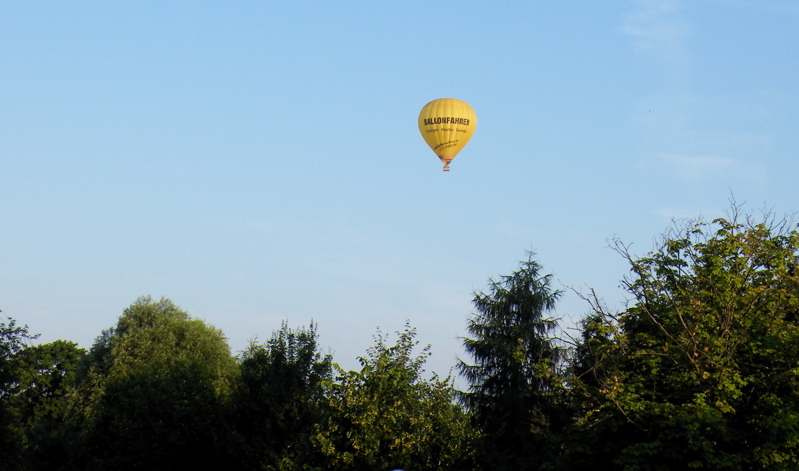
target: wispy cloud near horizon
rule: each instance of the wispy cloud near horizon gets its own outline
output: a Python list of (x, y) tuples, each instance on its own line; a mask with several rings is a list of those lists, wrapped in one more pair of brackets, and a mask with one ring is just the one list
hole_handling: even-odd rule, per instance
[(738, 179), (747, 180), (756, 184), (763, 184), (766, 179), (766, 169), (761, 165), (749, 162), (745, 162), (726, 156), (700, 155), (672, 154), (661, 154), (660, 159), (666, 169), (676, 172), (683, 180), (695, 182), (711, 179), (734, 177)]
[(633, 11), (629, 13), (624, 23), (623, 32), (632, 38), (632, 45), (635, 51), (654, 60), (665, 77), (680, 81), (686, 79), (690, 68), (690, 58), (686, 42), (691, 30), (688, 22), (681, 14), (681, 8), (679, 0), (638, 0)]
[(641, 96), (632, 114), (641, 132), (641, 160), (666, 178), (676, 178), (687, 184), (737, 185), (763, 187), (768, 179), (768, 161), (766, 156), (773, 145), (773, 139), (765, 127), (751, 127), (753, 113), (764, 113), (762, 103), (751, 99), (751, 92), (736, 89), (735, 94), (700, 85), (702, 75), (708, 76), (707, 62), (698, 44), (714, 34), (710, 31), (695, 29), (703, 25), (694, 6), (682, 0), (634, 0), (624, 18), (623, 30), (640, 61), (653, 68), (657, 77), (650, 89)]

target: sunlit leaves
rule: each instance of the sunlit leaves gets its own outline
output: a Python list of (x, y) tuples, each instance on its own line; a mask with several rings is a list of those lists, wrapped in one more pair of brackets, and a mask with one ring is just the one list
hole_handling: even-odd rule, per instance
[(215, 462), (220, 459), (227, 401), (237, 372), (236, 365), (221, 331), (191, 317), (168, 300), (153, 301), (149, 298), (142, 298), (124, 311), (116, 326), (99, 338), (92, 350), (86, 372), (71, 401), (70, 412), (79, 442), (76, 447), (82, 454), (75, 459), (89, 468), (96, 467), (140, 466), (152, 469)]
[[(731, 218), (690, 224), (673, 230), (656, 251), (637, 259), (620, 243), (615, 247), (631, 263), (631, 277), (624, 281), (634, 303), (616, 317), (599, 311), (584, 324), (594, 332), (586, 331), (575, 362), (575, 390), (581, 412), (576, 421), (582, 431), (577, 434), (593, 443), (607, 443), (612, 451), (608, 456), (621, 469), (683, 469), (695, 467), (707, 469), (738, 469), (743, 466), (793, 470), (799, 461), (799, 397), (797, 393), (797, 365), (799, 361), (799, 275), (796, 271), (799, 234), (784, 222), (753, 222), (751, 218), (741, 218), (735, 207)], [(587, 454), (602, 455), (596, 448)], [(606, 435), (605, 441), (593, 434)]]
[(419, 355), (414, 355), (415, 330), (406, 324), (406, 329), (400, 333), (395, 345), (387, 345), (387, 338), (379, 333), (376, 338), (376, 344), (367, 351), (367, 356), (360, 359), (362, 366), (360, 371), (344, 371), (338, 368), (336, 379), (328, 384), (330, 416), (320, 428), (316, 438), (319, 448), (329, 459), (328, 469), (450, 469), (469, 460), (470, 447), (474, 434), (469, 426), (467, 417), (454, 402), (454, 391), (450, 383), (435, 376), (428, 380), (422, 379), (423, 367), (430, 348), (424, 348)]

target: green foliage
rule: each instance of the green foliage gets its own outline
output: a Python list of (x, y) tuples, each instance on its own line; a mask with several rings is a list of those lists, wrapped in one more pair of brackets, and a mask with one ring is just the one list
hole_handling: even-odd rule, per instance
[(308, 329), (290, 330), (285, 322), (266, 344), (251, 343), (249, 347), (241, 356), (240, 368), (241, 372), (235, 396), (236, 428), (239, 438), (239, 447), (235, 454), (243, 469), (307, 469), (318, 465), (321, 458), (313, 448), (311, 440), (315, 427), (322, 419), (322, 410), (325, 403), (323, 383), (332, 380), (332, 359), (330, 355), (323, 355), (318, 352), (316, 326), (312, 323)]
[(26, 348), (16, 354), (15, 363), (18, 374), (10, 403), (20, 430), (21, 461), (25, 464), (19, 469), (59, 469), (68, 459), (68, 452), (63, 434), (64, 417), (67, 395), (74, 383), (78, 366), (85, 352), (73, 342), (59, 340)]
[(27, 326), (17, 326), (15, 320), (7, 317), (7, 323), (0, 321), (0, 469), (16, 469), (19, 461), (21, 434), (16, 412), (12, 402), (15, 395), (20, 373), (15, 360), (19, 351), (23, 349), (28, 341), (36, 337), (29, 334)]
[(0, 469), (176, 469), (201, 468), (290, 470), (489, 469), (610, 469), (623, 470), (748, 469), (799, 470), (799, 233), (783, 222), (740, 218), (736, 207), (733, 217), (675, 227), (654, 251), (639, 259), (618, 242), (615, 248), (630, 262), (631, 274), (622, 282), (632, 297), (627, 307), (617, 314), (608, 311), (593, 292), (588, 299), (593, 312), (584, 319), (566, 366), (562, 344), (552, 337), (557, 321), (547, 316), (560, 296), (531, 254), (513, 274), (490, 281), (488, 292), (476, 292), (464, 346), (472, 361), (457, 364), (470, 387), (458, 395), (450, 378), (422, 378), (430, 346), (416, 354), (416, 331), (407, 324), (393, 345), (379, 331), (356, 371), (344, 371), (318, 351), (316, 325), (293, 331), (284, 323), (265, 344), (252, 343), (236, 362), (220, 330), (193, 318), (166, 299), (141, 298), (125, 310), (115, 326), (103, 332), (88, 353), (64, 340), (30, 347), (27, 327), (18, 327), (12, 319), (0, 324)]
[(28, 326), (17, 326), (15, 320), (11, 318), (7, 318), (8, 323), (0, 322), (0, 401), (6, 400), (13, 394), (11, 390), (17, 381), (18, 373), (15, 367), (15, 358), (18, 352), (23, 349), (28, 341), (38, 336), (28, 334)]
[(736, 210), (732, 218), (693, 223), (665, 238), (659, 249), (637, 260), (620, 244), (616, 247), (630, 262), (633, 276), (624, 282), (635, 302), (617, 317), (599, 310), (584, 323), (584, 334), (575, 363), (574, 395), (578, 414), (572, 439), (566, 446), (577, 464), (611, 458), (619, 470), (681, 469), (797, 469), (799, 462), (799, 275), (797, 254), (799, 233), (773, 221), (740, 221)]
[(443, 470), (468, 465), (470, 458), (470, 446), (475, 434), (469, 426), (466, 414), (454, 403), (454, 390), (449, 380), (440, 380), (434, 375), (430, 381), (422, 380), (423, 366), (429, 354), (429, 346), (414, 358), (415, 330), (406, 324), (404, 332), (400, 333), (396, 345), (387, 346), (386, 338), (378, 333), (375, 345), (369, 349), (367, 357), (360, 358), (362, 370), (345, 372), (339, 368), (337, 379), (329, 384), (329, 418), (320, 428), (316, 438), (319, 448), (328, 458), (327, 470), (383, 470), (399, 468), (410, 469)]
[(473, 363), (459, 362), (459, 370), (469, 383), (469, 390), (462, 395), (464, 402), (473, 413), (476, 423), (484, 432), (480, 457), (486, 469), (529, 469), (539, 466), (549, 446), (552, 430), (558, 428), (560, 420), (558, 410), (561, 399), (560, 377), (558, 373), (562, 352), (550, 335), (557, 325), (555, 320), (544, 317), (545, 313), (553, 309), (560, 292), (550, 288), (551, 275), (540, 275), (540, 266), (529, 252), (527, 261), (522, 261), (518, 270), (498, 281), (490, 280), (489, 293), (476, 292), (473, 302), (477, 312), (469, 319), (467, 328), (472, 337), (463, 339), (464, 348), (472, 357)]
[(228, 402), (238, 368), (221, 331), (191, 317), (168, 300), (154, 301), (148, 297), (141, 298), (124, 311), (115, 328), (104, 333), (93, 346), (80, 385), (71, 398), (70, 411), (75, 434), (80, 440), (73, 446), (78, 453), (76, 466), (85, 469), (172, 469), (212, 466), (223, 463), (223, 450), (227, 440)]

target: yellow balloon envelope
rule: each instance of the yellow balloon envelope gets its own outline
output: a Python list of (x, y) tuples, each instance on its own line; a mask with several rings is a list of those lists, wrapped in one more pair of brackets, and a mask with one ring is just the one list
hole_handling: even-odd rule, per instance
[(418, 118), (418, 125), (423, 138), (444, 164), (443, 171), (450, 171), (449, 165), (452, 160), (464, 147), (471, 138), (476, 128), (477, 122), (476, 116), (472, 108), (466, 103), (460, 100), (451, 98), (441, 98), (430, 102), (423, 107)]

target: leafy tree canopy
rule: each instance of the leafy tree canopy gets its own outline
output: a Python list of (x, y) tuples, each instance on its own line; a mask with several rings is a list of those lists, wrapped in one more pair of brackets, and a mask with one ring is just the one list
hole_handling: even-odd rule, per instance
[(761, 222), (742, 216), (735, 207), (731, 216), (710, 222), (696, 221), (673, 229), (656, 250), (641, 258), (632, 257), (624, 245), (615, 246), (631, 265), (631, 274), (624, 284), (634, 299), (629, 308), (614, 316), (601, 309), (587, 319), (575, 366), (575, 395), (580, 412), (576, 424), (580, 431), (567, 447), (585, 463), (606, 460), (620, 469), (796, 469), (799, 464), (799, 275), (799, 233), (785, 222), (766, 217)]
[(236, 429), (241, 439), (241, 449), (235, 454), (244, 469), (299, 469), (303, 466), (312, 467), (319, 464), (319, 456), (313, 448), (311, 440), (316, 425), (321, 421), (325, 404), (323, 384), (332, 379), (332, 359), (330, 355), (323, 355), (318, 351), (316, 325), (312, 323), (308, 329), (291, 330), (286, 323), (264, 344), (251, 343), (241, 356), (241, 373), (235, 396)]
[(319, 448), (328, 458), (326, 469), (359, 470), (420, 469), (435, 470), (454, 469), (470, 460), (470, 447), (474, 434), (463, 411), (453, 402), (455, 392), (449, 380), (441, 380), (434, 375), (429, 381), (422, 379), (423, 366), (429, 354), (429, 347), (424, 348), (419, 355), (414, 356), (416, 331), (407, 324), (405, 330), (399, 334), (396, 345), (387, 345), (387, 337), (378, 333), (375, 343), (360, 360), (362, 367), (360, 371), (345, 372), (339, 368), (336, 380), (329, 384), (329, 418), (320, 429), (316, 439)]
[(26, 346), (27, 342), (37, 337), (28, 333), (28, 326), (18, 326), (15, 320), (9, 317), (4, 322), (0, 322), (0, 469), (14, 469), (17, 465), (20, 448), (20, 433), (17, 414), (11, 403), (16, 393), (20, 373), (15, 361), (17, 354)]
[(156, 301), (144, 296), (124, 311), (115, 327), (105, 332), (97, 341), (90, 352), (84, 375), (71, 403), (74, 422), (83, 441), (75, 448), (82, 450), (86, 468), (125, 469), (140, 467), (151, 469), (171, 469), (213, 464), (221, 460), (225, 441), (228, 403), (237, 372), (235, 360), (221, 331), (191, 317), (167, 299)]
[(86, 352), (73, 342), (57, 340), (53, 342), (28, 347), (19, 351), (14, 362), (18, 374), (10, 404), (17, 424), (21, 458), (25, 465), (18, 469), (59, 469), (68, 459), (68, 452), (63, 434), (64, 415), (68, 394), (74, 386), (77, 369)]

